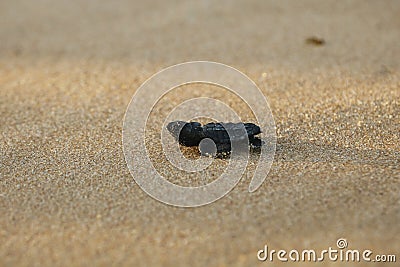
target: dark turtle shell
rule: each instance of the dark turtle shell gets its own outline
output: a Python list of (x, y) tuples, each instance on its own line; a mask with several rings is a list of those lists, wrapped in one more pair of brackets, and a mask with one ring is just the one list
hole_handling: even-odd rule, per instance
[(203, 126), (203, 133), (205, 138), (209, 138), (213, 140), (217, 144), (228, 144), (231, 142), (238, 142), (245, 141), (247, 136), (247, 139), (252, 139), (256, 135), (261, 133), (260, 127), (252, 123), (244, 123), (246, 124), (238, 123), (209, 123)]

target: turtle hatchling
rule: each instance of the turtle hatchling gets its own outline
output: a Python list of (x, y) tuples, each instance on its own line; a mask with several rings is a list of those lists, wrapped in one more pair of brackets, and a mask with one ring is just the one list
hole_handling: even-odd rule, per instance
[(261, 133), (260, 127), (252, 123), (214, 123), (214, 122), (203, 125), (201, 123), (197, 122), (174, 121), (169, 123), (166, 128), (180, 145), (190, 147), (195, 146), (199, 146), (199, 149), (202, 155), (211, 156), (225, 156), (231, 153), (232, 144), (243, 144), (247, 140), (251, 148), (256, 149), (260, 148), (262, 145), (262, 140), (255, 136)]

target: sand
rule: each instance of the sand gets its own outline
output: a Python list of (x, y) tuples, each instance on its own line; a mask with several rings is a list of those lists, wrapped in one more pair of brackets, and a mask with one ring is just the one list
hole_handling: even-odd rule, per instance
[[(400, 4), (396, 1), (361, 1), (241, 2), (150, 2), (146, 4), (127, 1), (1, 1), (0, 7), (0, 266), (219, 266), (241, 266), (268, 265), (257, 260), (257, 251), (267, 245), (272, 249), (316, 249), (336, 248), (337, 238), (346, 238), (350, 249), (370, 249), (376, 254), (396, 254), (399, 262), (400, 238), (400, 45)], [(168, 66), (189, 60), (210, 60), (228, 64), (242, 71), (254, 80), (268, 99), (277, 127), (277, 149), (273, 165), (265, 183), (253, 194), (248, 193), (248, 173), (231, 193), (215, 203), (199, 208), (176, 208), (158, 202), (142, 191), (129, 173), (122, 150), (122, 123), (126, 108), (136, 89), (154, 73)], [(221, 91), (198, 87), (192, 90), (195, 95), (210, 93), (242, 111), (243, 103)], [(164, 120), (169, 101), (163, 101), (150, 117), (156, 122)], [(152, 160), (161, 167), (164, 163), (157, 146), (149, 144)], [(170, 181), (188, 181), (189, 177), (168, 171)], [(324, 39), (326, 44), (316, 45), (305, 40), (313, 36)], [(348, 266), (342, 262), (325, 261), (314, 265)], [(160, 136), (155, 127), (149, 127), (149, 135)], [(218, 171), (225, 163), (219, 159), (213, 168)], [(190, 157), (196, 151), (185, 151)], [(296, 266), (310, 266), (306, 262)]]

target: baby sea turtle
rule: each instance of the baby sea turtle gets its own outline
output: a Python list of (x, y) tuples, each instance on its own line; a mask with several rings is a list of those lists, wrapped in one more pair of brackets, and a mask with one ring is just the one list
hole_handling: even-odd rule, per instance
[[(181, 145), (190, 147), (193, 146), (200, 146), (200, 151), (202, 155), (228, 155), (231, 151), (231, 145), (233, 141), (238, 143), (246, 141), (246, 136), (248, 140), (250, 147), (254, 149), (260, 148), (262, 144), (261, 139), (255, 136), (261, 133), (260, 127), (252, 123), (214, 123), (214, 122), (203, 125), (198, 122), (194, 122), (174, 121), (167, 124), (167, 129), (172, 135)], [(208, 139), (211, 142), (207, 142)], [(212, 143), (209, 139), (213, 141)]]

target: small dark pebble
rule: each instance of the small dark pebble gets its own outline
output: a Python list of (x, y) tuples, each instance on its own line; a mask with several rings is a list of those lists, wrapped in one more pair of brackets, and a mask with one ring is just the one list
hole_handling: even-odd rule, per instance
[(312, 36), (314, 37), (310, 37), (305, 40), (307, 44), (317, 46), (322, 46), (326, 44), (324, 43), (326, 43), (324, 39), (318, 37)]

